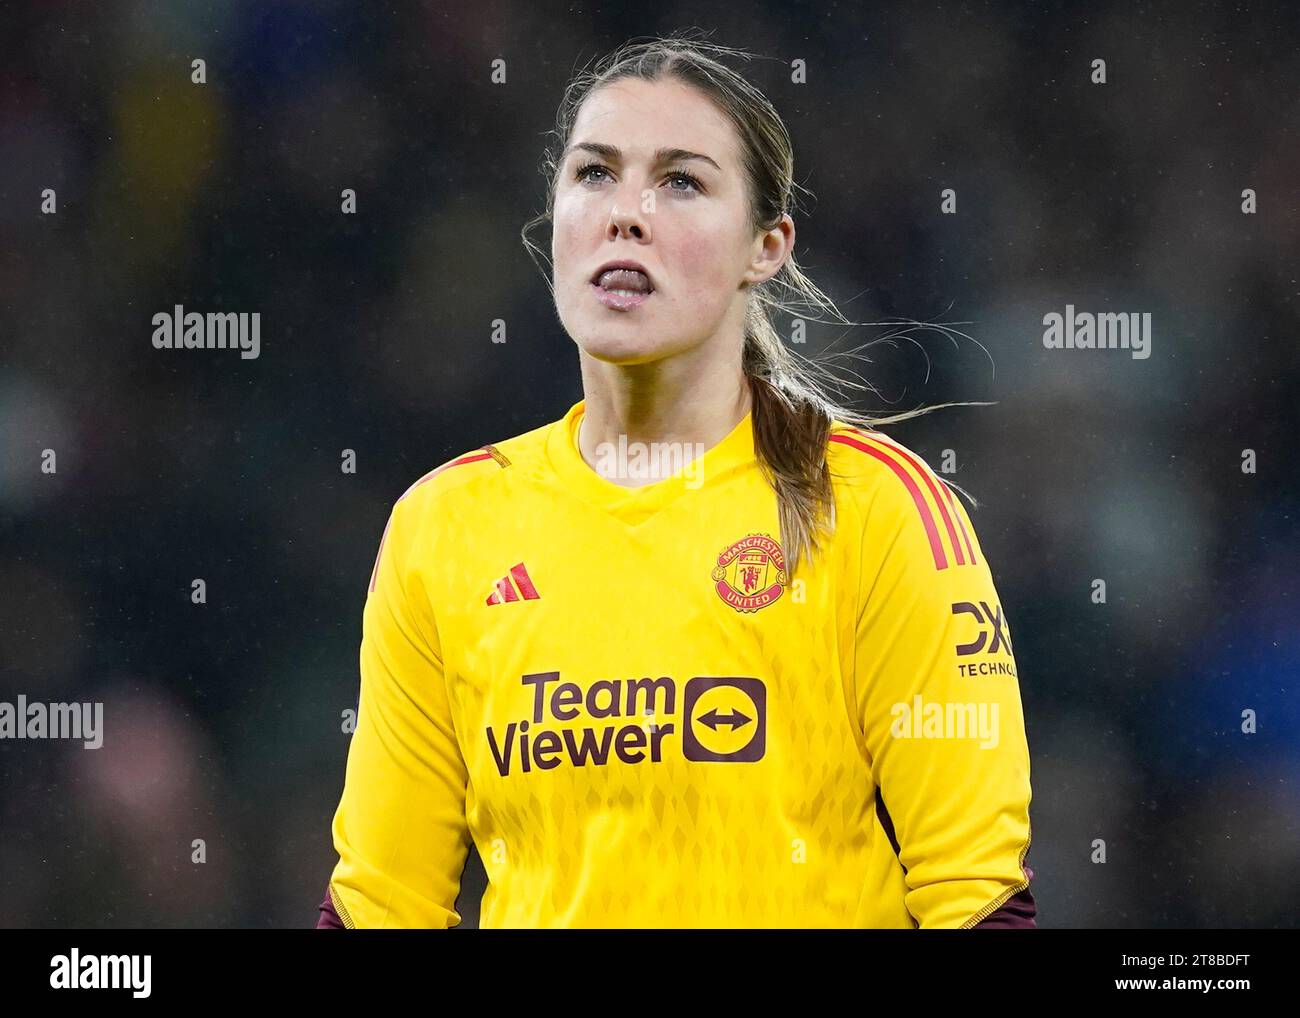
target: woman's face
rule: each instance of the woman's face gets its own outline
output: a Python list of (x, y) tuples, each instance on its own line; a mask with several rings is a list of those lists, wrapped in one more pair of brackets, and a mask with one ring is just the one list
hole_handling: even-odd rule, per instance
[[(776, 272), (784, 255), (774, 261), (761, 236), (750, 232), (748, 197), (735, 130), (707, 97), (677, 80), (621, 79), (592, 93), (581, 107), (560, 165), (554, 208), (552, 250), (556, 306), (563, 326), (583, 351), (601, 361), (627, 365), (651, 362), (695, 348), (717, 336), (742, 336), (746, 294), (741, 284), (759, 282)], [(616, 261), (637, 262), (645, 272), (597, 278), (602, 267)]]

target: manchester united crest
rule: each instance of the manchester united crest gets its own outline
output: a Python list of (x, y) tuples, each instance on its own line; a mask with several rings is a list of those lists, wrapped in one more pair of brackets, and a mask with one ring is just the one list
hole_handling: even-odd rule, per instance
[(722, 551), (711, 574), (718, 594), (729, 605), (740, 612), (754, 612), (770, 604), (779, 598), (787, 582), (784, 555), (778, 542), (766, 534), (754, 533), (732, 544)]

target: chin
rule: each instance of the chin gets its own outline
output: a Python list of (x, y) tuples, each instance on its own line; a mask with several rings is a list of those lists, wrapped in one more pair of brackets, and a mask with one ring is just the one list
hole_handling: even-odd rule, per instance
[(619, 329), (604, 329), (595, 334), (589, 332), (577, 340), (577, 344), (584, 353), (598, 361), (623, 366), (629, 366), (657, 361), (674, 352), (672, 347), (649, 336), (638, 335), (636, 330), (626, 330), (626, 334), (618, 336)]

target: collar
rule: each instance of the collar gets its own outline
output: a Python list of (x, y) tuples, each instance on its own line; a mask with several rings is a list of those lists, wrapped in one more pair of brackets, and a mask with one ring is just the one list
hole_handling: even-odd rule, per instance
[[(755, 462), (751, 411), (718, 443), (704, 452), (703, 456), (669, 477), (637, 487), (625, 487), (603, 477), (583, 459), (577, 440), (579, 427), (585, 413), (585, 399), (572, 406), (562, 419), (552, 426), (546, 442), (547, 456), (563, 484), (577, 497), (633, 525), (642, 523), (691, 491), (705, 489), (716, 484), (736, 469)], [(636, 447), (622, 451), (629, 459), (619, 461), (633, 464)], [(610, 449), (611, 453), (618, 455), (619, 449)]]

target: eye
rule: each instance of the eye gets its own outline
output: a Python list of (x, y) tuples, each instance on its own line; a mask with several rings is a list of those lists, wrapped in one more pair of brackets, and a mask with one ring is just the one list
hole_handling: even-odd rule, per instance
[(576, 170), (574, 175), (576, 180), (581, 181), (588, 179), (587, 175), (589, 171), (596, 170), (606, 173), (609, 171), (601, 164), (593, 161), (583, 165)]
[[(683, 168), (671, 170), (666, 179), (670, 181), (682, 180), (686, 181), (690, 190), (703, 193), (704, 187), (698, 178)], [(589, 162), (577, 168), (574, 173), (574, 179), (580, 182), (589, 182), (593, 180), (591, 173), (596, 172), (608, 175), (609, 171), (603, 164), (596, 162)], [(686, 191), (686, 188), (669, 187), (671, 190)]]
[[(703, 188), (699, 179), (684, 169), (679, 168), (670, 172), (668, 179), (671, 180), (684, 179), (689, 183), (692, 189), (698, 192), (702, 192)], [(676, 188), (669, 188), (675, 190), (683, 190)]]

